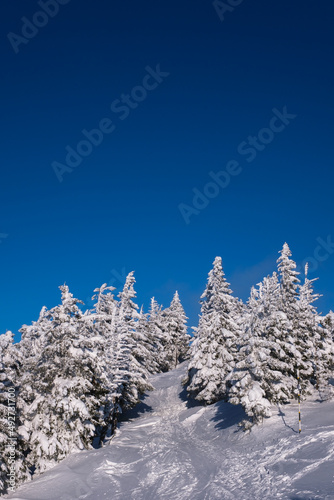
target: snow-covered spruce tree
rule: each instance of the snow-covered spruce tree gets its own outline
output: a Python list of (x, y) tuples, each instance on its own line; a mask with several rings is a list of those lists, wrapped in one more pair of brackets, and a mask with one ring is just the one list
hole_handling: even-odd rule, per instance
[(120, 375), (118, 367), (127, 365), (128, 353), (129, 349), (125, 344), (121, 342), (117, 334), (117, 330), (119, 310), (119, 303), (115, 300), (114, 296), (111, 292), (116, 288), (108, 287), (106, 283), (94, 290), (95, 294), (91, 300), (96, 300), (94, 308), (90, 315), (86, 318), (86, 322), (92, 322), (96, 335), (103, 339), (101, 347), (102, 352), (98, 356), (103, 360), (103, 364), (106, 363), (106, 371), (108, 379), (108, 386), (114, 396), (120, 393), (120, 388), (124, 382), (124, 374)]
[(266, 397), (271, 403), (286, 403), (292, 396), (294, 391), (297, 386), (297, 381), (291, 360), (295, 354), (295, 348), (290, 339), (291, 323), (285, 313), (281, 311), (281, 289), (278, 279), (277, 273), (274, 272), (272, 276), (265, 277), (259, 285), (258, 307), (261, 335), (264, 339), (266, 346), (269, 350), (269, 355), (266, 362), (267, 366), (263, 383), (263, 387), (265, 391)]
[(85, 324), (85, 328), (91, 332), (90, 334), (94, 340), (94, 355), (98, 361), (98, 368), (101, 374), (101, 379), (107, 391), (105, 397), (104, 406), (100, 408), (102, 420), (96, 429), (96, 438), (93, 440), (95, 445), (102, 444), (106, 436), (111, 436), (115, 430), (117, 415), (119, 411), (118, 398), (120, 396), (123, 379), (119, 375), (115, 361), (116, 355), (120, 357), (120, 353), (116, 344), (115, 336), (117, 312), (117, 303), (112, 292), (115, 288), (104, 283), (101, 287), (94, 290), (94, 295), (91, 300), (96, 301), (93, 310), (86, 312), (83, 317)]
[(143, 312), (143, 308), (141, 308), (138, 319), (136, 323), (136, 334), (140, 340), (142, 347), (142, 351), (141, 356), (138, 356), (138, 360), (146, 369), (150, 374), (154, 374), (159, 372), (158, 356), (159, 348), (159, 344), (152, 331), (151, 330), (151, 326), (149, 320), (149, 314)]
[(270, 355), (269, 343), (265, 337), (263, 329), (265, 325), (265, 321), (263, 304), (260, 297), (260, 291), (253, 287), (247, 305), (247, 312), (245, 316), (244, 327), (238, 356), (238, 360), (233, 370), (227, 377), (231, 384), (228, 396), (230, 404), (241, 404), (250, 419), (242, 422), (244, 429), (249, 429), (252, 425), (262, 421), (264, 417), (271, 417), (270, 407), (270, 403), (266, 397), (266, 393), (264, 389), (267, 385), (266, 376), (268, 375), (267, 368), (267, 362)]
[(122, 291), (118, 296), (120, 300), (117, 318), (116, 334), (121, 342), (128, 350), (128, 358), (126, 364), (122, 367), (127, 373), (125, 381), (123, 385), (122, 400), (121, 406), (125, 408), (130, 408), (136, 404), (139, 400), (139, 396), (147, 390), (154, 389), (148, 381), (148, 372), (145, 367), (138, 360), (143, 359), (146, 350), (141, 337), (136, 329), (136, 325), (139, 318), (138, 305), (134, 303), (132, 299), (136, 297), (136, 293), (134, 290), (135, 279), (132, 272), (128, 274)]
[(332, 310), (324, 317), (324, 321), (332, 337), (333, 343), (334, 341), (334, 313)]
[[(310, 280), (308, 278), (308, 266), (306, 263), (305, 270), (305, 279), (303, 284), (299, 287), (298, 310), (298, 322), (296, 340), (296, 345), (300, 355), (300, 375), (301, 381), (304, 385), (314, 383), (323, 390), (325, 385), (328, 385), (329, 374), (328, 373), (330, 349), (325, 340), (324, 330), (320, 324), (320, 319), (316, 308), (313, 304), (321, 295), (313, 293), (313, 283), (317, 278)], [(307, 392), (310, 392), (308, 388)]]
[(19, 431), (23, 438), (24, 450), (26, 455), (30, 453), (31, 449), (29, 440), (30, 436), (27, 430), (30, 426), (29, 422), (30, 414), (29, 409), (37, 396), (33, 389), (32, 383), (41, 355), (45, 348), (48, 342), (47, 335), (50, 329), (50, 314), (45, 305), (41, 310), (37, 321), (33, 321), (31, 325), (23, 325), (20, 330), (21, 335), (21, 339), (17, 346), (18, 351), (19, 367), (18, 375), (19, 381), (19, 386), (17, 398), (18, 417), (20, 422)]
[[(334, 341), (334, 314), (331, 310), (326, 316), (322, 317), (321, 318), (321, 325), (325, 328), (326, 328), (328, 338), (332, 340), (333, 343)], [(334, 361), (333, 364), (334, 366)]]
[(162, 306), (158, 304), (154, 297), (151, 300), (148, 323), (149, 333), (155, 345), (155, 351), (154, 355), (155, 363), (154, 368), (156, 373), (168, 371), (169, 367), (168, 358), (168, 352), (166, 347), (169, 343), (169, 335), (165, 327), (165, 320), (163, 311)]
[(296, 318), (298, 309), (296, 301), (298, 294), (298, 289), (300, 281), (298, 278), (299, 273), (295, 270), (297, 266), (295, 262), (290, 258), (292, 254), (287, 243), (284, 243), (282, 250), (279, 253), (281, 254), (277, 261), (280, 281), (280, 298), (279, 309), (287, 314), (288, 319), (293, 322)]
[(316, 365), (316, 371), (315, 376), (316, 386), (319, 390), (321, 399), (328, 399), (334, 397), (334, 335), (333, 337), (334, 329), (334, 314), (331, 310), (326, 316), (320, 318), (321, 328), (321, 336), (317, 344), (317, 352), (316, 356), (317, 360)]
[[(21, 372), (22, 396), (28, 403), (26, 410), (26, 419), (22, 426), (29, 442), (30, 452), (27, 458), (31, 466), (35, 467), (37, 472), (42, 472), (53, 466), (72, 452), (91, 447), (97, 426), (103, 425), (103, 416), (100, 411), (105, 407), (108, 390), (103, 379), (104, 375), (99, 368), (99, 360), (95, 355), (96, 344), (93, 333), (87, 326), (82, 313), (78, 306), (81, 302), (70, 293), (66, 285), (60, 287), (62, 294), (62, 304), (48, 311), (49, 326), (43, 351), (33, 356), (34, 364), (28, 358), (27, 365), (24, 361)], [(26, 366), (32, 371), (25, 370)]]
[[(291, 250), (286, 242), (280, 252), (281, 255), (277, 261), (280, 283), (280, 292), (278, 304), (278, 310), (272, 330), (272, 338), (277, 340), (277, 348), (274, 357), (276, 357), (277, 361), (282, 363), (281, 368), (282, 373), (288, 382), (285, 388), (286, 397), (289, 399), (296, 397), (298, 384), (297, 379), (297, 370), (305, 374), (309, 371), (309, 367), (303, 358), (302, 347), (297, 345), (298, 332), (299, 314), (297, 301), (299, 284), (298, 273), (296, 270), (296, 264), (291, 258)], [(309, 385), (306, 378), (301, 377), (301, 388), (302, 394), (307, 393)]]
[(251, 417), (251, 422), (245, 422), (245, 428), (259, 421), (264, 417), (268, 416), (270, 411), (269, 403), (285, 403), (291, 398), (298, 382), (292, 372), (291, 353), (300, 356), (299, 352), (290, 340), (290, 331), (291, 325), (285, 313), (280, 310), (281, 304), (281, 291), (277, 275), (273, 273), (258, 284), (258, 289), (253, 288), (247, 306), (247, 312), (244, 317), (244, 332), (238, 355), (239, 359), (234, 370), (229, 377), (232, 385), (229, 392), (229, 399), (231, 403), (243, 405), (247, 414)]
[(21, 340), (18, 345), (21, 357), (25, 358), (27, 357), (31, 358), (36, 355), (39, 355), (44, 348), (46, 341), (46, 334), (49, 329), (50, 324), (49, 317), (48, 309), (44, 306), (41, 310), (39, 317), (37, 321), (33, 321), (31, 325), (23, 325), (20, 330), (21, 336)]
[[(102, 429), (101, 438), (112, 435), (116, 428), (118, 416), (122, 412), (122, 408), (128, 408), (132, 406), (138, 401), (138, 397), (144, 387), (149, 386), (145, 380), (147, 374), (134, 355), (135, 352), (142, 355), (146, 353), (144, 333), (141, 327), (141, 315), (137, 313), (137, 306), (132, 300), (136, 295), (133, 288), (134, 280), (133, 273), (130, 274), (123, 290), (119, 295), (121, 299), (120, 302), (116, 301), (112, 293), (115, 287), (109, 287), (105, 284), (93, 291), (97, 294), (92, 298), (96, 301), (93, 310), (86, 319), (92, 326), (96, 334), (103, 341), (98, 352), (100, 365), (107, 366), (103, 369), (107, 375), (109, 393), (107, 405), (105, 409), (105, 422), (107, 426)], [(135, 344), (138, 339), (144, 343), (140, 346)]]
[(186, 323), (188, 318), (186, 316), (177, 291), (176, 291), (169, 307), (162, 311), (163, 319), (163, 327), (165, 334), (165, 343), (164, 347), (165, 351), (165, 362), (168, 370), (175, 368), (177, 364), (187, 359), (189, 355), (189, 349), (190, 335), (188, 335)]
[(189, 384), (187, 389), (190, 394), (207, 403), (212, 403), (227, 396), (227, 377), (234, 368), (237, 348), (241, 334), (236, 315), (236, 299), (231, 295), (231, 291), (224, 275), (221, 258), (217, 256), (209, 273), (206, 289), (201, 297), (201, 314), (198, 326), (195, 330), (195, 338), (190, 349), (190, 362), (188, 368), (188, 378)]
[(30, 474), (25, 459), (22, 439), (18, 432), (19, 421), (17, 403), (17, 392), (18, 354), (16, 346), (13, 343), (13, 334), (9, 331), (5, 334), (0, 335), (0, 446), (1, 450), (0, 463), (0, 495), (4, 494), (8, 492), (13, 492), (18, 485), (30, 479)]

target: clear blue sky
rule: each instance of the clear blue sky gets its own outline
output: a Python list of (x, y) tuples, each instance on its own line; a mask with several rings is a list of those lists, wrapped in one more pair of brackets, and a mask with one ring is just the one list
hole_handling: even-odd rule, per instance
[[(234, 292), (246, 301), (250, 287), (275, 269), (275, 261), (284, 242), (288, 242), (298, 263), (317, 252), (318, 238), (334, 237), (333, 218), (333, 75), (334, 7), (331, 2), (247, 0), (219, 16), (211, 1), (195, 0), (144, 1), (62, 0), (57, 13), (43, 15), (37, 1), (18, 0), (1, 3), (1, 198), (0, 242), (1, 290), (0, 333), (10, 329), (17, 332), (21, 325), (36, 319), (42, 306), (52, 307), (60, 301), (58, 286), (66, 282), (74, 294), (85, 301), (96, 287), (107, 281), (122, 286), (116, 275), (136, 270), (138, 302), (147, 308), (152, 295), (166, 307), (177, 288), (193, 326), (197, 322), (198, 301), (215, 255), (222, 255), (225, 272)], [(51, 164), (56, 161), (65, 165), (66, 145), (74, 149), (85, 139), (82, 131), (96, 128), (104, 118), (109, 131), (82, 161), (59, 182)], [(312, 277), (320, 276), (315, 289), (324, 295), (318, 305), (323, 313), (334, 307), (334, 251), (330, 248), (319, 252)], [(224, 171), (232, 160), (239, 163), (225, 188), (211, 185), (212, 193), (220, 192), (185, 222), (179, 207), (180, 203), (193, 207), (193, 187), (202, 192), (212, 179), (208, 173)], [(294, 118), (282, 128), (273, 111), (282, 113), (285, 107)], [(164, 77), (145, 77), (159, 65)], [(133, 92), (128, 105), (118, 102)], [(255, 147), (247, 143), (260, 135)], [(39, 24), (38, 32), (27, 20)], [(25, 39), (6, 36), (11, 32)], [(144, 80), (148, 90), (140, 88)]]

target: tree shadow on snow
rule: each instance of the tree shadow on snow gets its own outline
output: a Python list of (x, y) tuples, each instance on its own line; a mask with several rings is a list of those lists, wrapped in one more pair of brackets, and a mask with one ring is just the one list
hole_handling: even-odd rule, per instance
[(131, 420), (138, 418), (144, 414), (150, 412), (152, 412), (153, 408), (149, 405), (144, 402), (145, 397), (148, 397), (145, 395), (143, 395), (140, 402), (135, 406), (131, 409), (125, 410), (123, 414), (120, 416), (119, 421), (119, 425), (122, 425), (122, 423)]
[(286, 427), (293, 431), (293, 432), (298, 434), (299, 432), (289, 425), (286, 422), (285, 418), (285, 414), (282, 410), (280, 406), (279, 405), (277, 406), (278, 410), (278, 415), (283, 418), (282, 419), (283, 422)]
[(239, 432), (242, 428), (238, 425), (244, 420), (248, 419), (246, 414), (244, 410), (241, 405), (232, 405), (231, 403), (220, 401), (215, 404), (216, 411), (216, 415), (211, 419), (216, 422), (215, 428), (222, 430), (237, 425), (235, 432)]
[(184, 402), (186, 402), (187, 409), (199, 406), (205, 406), (201, 402), (189, 396), (186, 386), (184, 386), (179, 394), (179, 398)]

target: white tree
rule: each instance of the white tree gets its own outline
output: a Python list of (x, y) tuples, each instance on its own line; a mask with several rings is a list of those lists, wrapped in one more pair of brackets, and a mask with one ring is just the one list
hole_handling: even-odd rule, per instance
[[(295, 349), (289, 340), (289, 329), (290, 323), (286, 314), (279, 310), (281, 302), (281, 292), (277, 274), (273, 273), (258, 284), (258, 289), (252, 288), (250, 298), (247, 304), (247, 311), (244, 324), (244, 333), (238, 355), (239, 359), (233, 372), (230, 377), (232, 385), (229, 395), (231, 403), (240, 403), (244, 405), (246, 412), (251, 418), (253, 423), (269, 415), (269, 403), (287, 402), (291, 398), (298, 381), (293, 375), (291, 365), (291, 356)], [(249, 391), (251, 391), (252, 397), (248, 398)], [(253, 392), (253, 386), (257, 388)]]
[(245, 429), (249, 428), (253, 425), (263, 420), (263, 418), (271, 416), (270, 407), (270, 403), (266, 397), (266, 393), (264, 389), (266, 386), (267, 364), (270, 353), (269, 343), (264, 335), (265, 319), (263, 305), (260, 294), (262, 284), (260, 284), (260, 291), (252, 287), (250, 297), (247, 304), (247, 312), (245, 316), (244, 330), (238, 354), (238, 360), (233, 370), (228, 377), (231, 384), (229, 391), (229, 402), (242, 405), (246, 413), (250, 417), (250, 421), (245, 420), (242, 423)]
[(85, 328), (91, 332), (90, 336), (94, 339), (95, 349), (94, 355), (98, 362), (99, 371), (103, 374), (103, 381), (107, 391), (103, 409), (101, 408), (103, 415), (102, 421), (97, 428), (97, 440), (99, 444), (103, 443), (105, 437), (112, 435), (116, 427), (118, 414), (120, 409), (118, 401), (124, 381), (124, 373), (122, 376), (119, 371), (119, 365), (128, 358), (124, 353), (122, 347), (118, 343), (116, 336), (118, 309), (118, 304), (112, 292), (115, 288), (104, 283), (101, 287), (94, 290), (94, 295), (91, 300), (96, 301), (92, 311), (87, 311), (83, 318), (85, 324)]
[(72, 452), (91, 447), (97, 427), (103, 423), (103, 416), (101, 412), (106, 403), (107, 390), (104, 375), (99, 367), (99, 361), (95, 356), (96, 343), (92, 332), (88, 329), (78, 304), (82, 302), (73, 297), (66, 285), (60, 287), (62, 294), (62, 304), (48, 311), (49, 326), (43, 351), (33, 357), (34, 365), (29, 358), (23, 364), (21, 372), (21, 398), (29, 403), (22, 431), (27, 437), (31, 451), (28, 457), (29, 463), (41, 473), (51, 467)]
[(316, 359), (316, 364), (315, 377), (316, 385), (319, 390), (320, 395), (322, 399), (328, 399), (334, 396), (334, 388), (333, 386), (334, 380), (334, 314), (331, 310), (325, 317), (320, 317), (319, 319), (321, 324), (320, 339), (318, 336)]
[(153, 374), (158, 373), (160, 370), (158, 360), (159, 348), (159, 344), (158, 340), (155, 336), (151, 328), (151, 324), (149, 320), (149, 314), (143, 312), (143, 308), (142, 307), (139, 313), (139, 317), (136, 324), (136, 334), (138, 339), (141, 344), (141, 352), (137, 354), (137, 358), (140, 363), (144, 366), (148, 373)]
[(321, 295), (313, 293), (313, 283), (317, 278), (310, 280), (308, 278), (308, 266), (306, 263), (305, 270), (305, 279), (303, 284), (299, 287), (298, 310), (298, 321), (296, 343), (298, 350), (300, 354), (299, 365), (300, 374), (303, 385), (307, 387), (303, 392), (309, 392), (309, 384), (317, 379), (320, 384), (320, 378), (323, 378), (326, 364), (322, 357), (324, 355), (323, 330), (320, 325), (320, 319), (316, 308), (313, 304)]
[(46, 343), (46, 335), (48, 331), (50, 326), (49, 315), (47, 308), (43, 306), (40, 313), (37, 321), (33, 321), (31, 325), (23, 325), (20, 330), (21, 336), (21, 340), (18, 345), (21, 357), (26, 358), (32, 358), (39, 355), (44, 348)]
[(198, 326), (195, 331), (195, 338), (190, 349), (190, 362), (188, 368), (188, 374), (189, 384), (187, 389), (190, 394), (207, 403), (212, 403), (227, 396), (227, 377), (234, 368), (237, 348), (241, 333), (237, 320), (237, 301), (233, 296), (223, 272), (221, 258), (217, 256), (209, 273), (206, 289), (201, 297), (201, 314)]
[[(296, 264), (291, 258), (291, 250), (286, 242), (280, 252), (281, 255), (277, 261), (280, 281), (280, 292), (278, 304), (278, 311), (274, 320), (271, 331), (272, 340), (276, 339), (277, 344), (277, 348), (274, 353), (274, 357), (279, 368), (286, 379), (284, 391), (287, 399), (295, 398), (298, 391), (297, 370), (304, 370), (306, 372), (308, 368), (302, 363), (302, 355), (298, 347), (297, 337), (299, 316), (297, 299), (299, 284), (298, 273), (296, 270)], [(307, 390), (308, 383), (302, 380), (302, 386), (303, 392)]]
[(117, 321), (116, 335), (118, 335), (121, 342), (125, 345), (128, 350), (128, 357), (127, 362), (124, 368), (127, 371), (126, 380), (123, 385), (122, 402), (122, 407), (129, 408), (135, 405), (139, 400), (139, 396), (147, 390), (151, 390), (152, 386), (148, 381), (148, 372), (145, 367), (137, 360), (145, 357), (145, 347), (141, 341), (142, 340), (136, 329), (136, 323), (139, 319), (138, 306), (132, 299), (136, 297), (136, 293), (134, 290), (135, 279), (132, 271), (127, 277), (122, 291), (118, 296), (120, 300)]
[(165, 341), (164, 345), (165, 353), (165, 361), (168, 370), (175, 368), (177, 364), (187, 359), (189, 352), (190, 335), (188, 335), (186, 323), (188, 318), (186, 316), (177, 291), (176, 291), (173, 297), (173, 299), (169, 307), (164, 310), (162, 314), (163, 320), (163, 327), (165, 334)]
[(168, 371), (169, 367), (167, 346), (169, 345), (169, 334), (165, 327), (165, 322), (164, 313), (161, 305), (158, 304), (154, 297), (151, 300), (148, 323), (149, 334), (153, 341), (155, 346), (155, 361), (154, 369), (156, 373)]
[(17, 378), (19, 361), (17, 348), (13, 343), (13, 333), (9, 331), (5, 334), (0, 335), (0, 446), (2, 451), (0, 458), (0, 493), (1, 495), (14, 490), (20, 484), (30, 479), (30, 474), (25, 460), (24, 451), (24, 445), (22, 438), (18, 432), (19, 422), (19, 418), (17, 402), (18, 382)]
[(300, 281), (298, 278), (299, 273), (295, 270), (297, 266), (295, 262), (290, 258), (292, 254), (287, 243), (284, 243), (282, 250), (279, 253), (281, 254), (277, 261), (280, 280), (280, 298), (279, 309), (287, 315), (288, 319), (294, 322), (297, 316), (298, 309), (296, 301), (298, 294), (298, 288)]

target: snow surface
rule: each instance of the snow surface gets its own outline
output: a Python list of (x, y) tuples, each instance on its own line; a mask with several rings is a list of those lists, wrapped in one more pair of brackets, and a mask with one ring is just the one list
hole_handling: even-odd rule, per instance
[(298, 435), (298, 411), (296, 403), (273, 408), (273, 417), (246, 435), (237, 425), (244, 416), (242, 407), (221, 402), (205, 407), (187, 399), (180, 382), (185, 375), (187, 366), (184, 362), (176, 370), (150, 378), (155, 390), (147, 394), (138, 406), (124, 415), (125, 420), (120, 424), (116, 435), (108, 446), (101, 449), (81, 452), (71, 456), (54, 468), (21, 487), (7, 498), (19, 500), (72, 500), (76, 499), (149, 500), (222, 500), (227, 499), (248, 500), (277, 499), (304, 500), (334, 500), (334, 402), (318, 402), (315, 398), (302, 404), (302, 433)]

